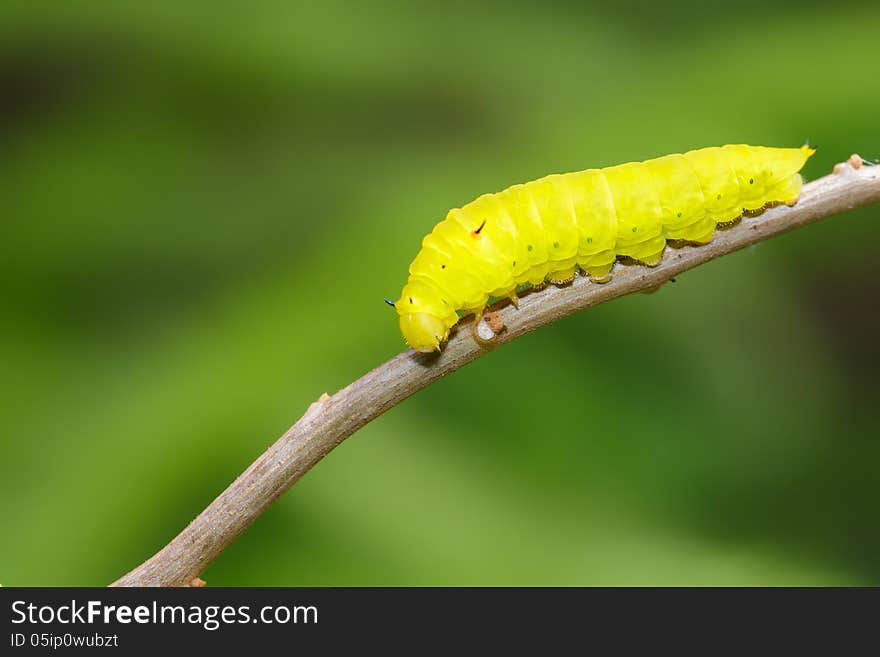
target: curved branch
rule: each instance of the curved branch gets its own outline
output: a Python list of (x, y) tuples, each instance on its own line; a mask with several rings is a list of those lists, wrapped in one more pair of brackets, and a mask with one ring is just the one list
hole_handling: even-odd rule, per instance
[[(335, 447), (362, 426), (431, 383), (487, 353), (487, 347), (475, 341), (465, 321), (440, 354), (422, 355), (407, 349), (332, 396), (324, 395), (282, 436), (161, 551), (115, 582), (112, 586), (182, 586), (203, 584), (198, 576), (277, 499)], [(880, 202), (880, 166), (863, 166), (855, 155), (848, 165), (837, 165), (833, 174), (805, 185), (797, 206), (771, 208), (758, 217), (746, 217), (736, 226), (718, 232), (710, 245), (669, 249), (660, 264), (652, 268), (641, 266), (619, 266), (612, 281), (603, 285), (591, 283), (587, 277), (577, 277), (571, 285), (559, 288), (551, 286), (539, 293), (522, 297), (518, 310), (504, 303), (494, 305), (490, 323), (496, 331), (503, 322), (504, 329), (492, 340), (494, 348), (568, 315), (624, 295), (653, 288), (698, 265), (782, 233), (861, 206)]]

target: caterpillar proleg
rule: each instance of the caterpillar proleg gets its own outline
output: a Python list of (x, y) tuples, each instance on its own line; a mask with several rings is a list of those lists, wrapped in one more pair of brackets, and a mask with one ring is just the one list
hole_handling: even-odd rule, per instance
[(661, 260), (668, 239), (703, 245), (712, 240), (716, 227), (775, 203), (795, 204), (803, 182), (799, 171), (815, 150), (806, 145), (799, 148), (777, 148), (742, 145), (724, 145), (604, 168), (551, 175), (480, 197), (448, 213), (422, 241), (422, 247), (409, 269), (409, 279), (395, 305), (405, 341), (420, 352), (437, 351), (461, 316), (473, 313), (480, 317), (490, 297), (510, 297), (515, 301), (517, 287), (526, 284), (565, 283), (580, 269), (597, 282), (608, 281), (615, 259), (623, 256), (652, 267)]

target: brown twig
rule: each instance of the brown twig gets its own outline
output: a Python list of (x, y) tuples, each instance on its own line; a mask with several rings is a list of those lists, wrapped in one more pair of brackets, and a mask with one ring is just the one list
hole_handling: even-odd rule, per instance
[[(488, 352), (486, 346), (477, 343), (466, 325), (455, 332), (440, 354), (420, 355), (408, 349), (331, 396), (323, 395), (303, 416), (165, 547), (141, 565), (114, 582), (113, 586), (185, 586), (201, 582), (199, 575), (278, 498), (336, 446), (361, 427), (416, 392)], [(681, 273), (703, 263), (790, 230), (865, 205), (880, 202), (880, 166), (854, 166), (853, 159), (835, 168), (835, 173), (805, 185), (797, 206), (771, 208), (758, 217), (745, 217), (737, 226), (718, 232), (710, 245), (669, 249), (658, 267), (619, 266), (611, 283), (600, 285), (578, 277), (571, 285), (522, 296), (518, 309), (502, 303), (493, 309), (492, 321), (504, 328), (491, 340), (495, 348), (562, 317), (624, 295), (655, 288)]]

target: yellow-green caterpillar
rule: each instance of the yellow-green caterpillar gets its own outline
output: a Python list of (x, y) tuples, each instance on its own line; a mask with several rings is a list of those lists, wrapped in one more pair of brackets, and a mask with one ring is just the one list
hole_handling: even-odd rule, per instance
[(609, 280), (615, 259), (623, 255), (651, 267), (660, 261), (668, 239), (705, 245), (712, 239), (716, 226), (776, 203), (795, 204), (802, 185), (800, 170), (815, 151), (807, 145), (797, 148), (777, 148), (742, 145), (724, 145), (605, 168), (549, 176), (480, 197), (461, 208), (452, 209), (423, 241), (421, 250), (409, 267), (409, 279), (395, 305), (400, 317), (400, 327), (407, 344), (421, 352), (437, 351), (461, 316), (474, 312), (479, 319), (490, 297), (510, 297), (516, 304), (516, 290), (519, 285), (570, 282), (578, 267), (599, 283)]

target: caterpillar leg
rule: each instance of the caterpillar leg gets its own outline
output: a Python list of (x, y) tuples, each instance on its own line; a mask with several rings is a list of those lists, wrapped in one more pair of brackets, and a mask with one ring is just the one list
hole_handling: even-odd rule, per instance
[(589, 267), (585, 270), (593, 283), (606, 283), (610, 281), (612, 277), (611, 271), (615, 262), (611, 262), (604, 265)]
[(573, 265), (564, 269), (552, 272), (547, 276), (550, 282), (557, 285), (561, 285), (569, 283), (574, 279), (576, 267), (577, 266)]
[(515, 290), (509, 294), (508, 297), (512, 305), (517, 309), (518, 309), (519, 298), (518, 297)]
[(635, 244), (628, 245), (624, 248), (618, 251), (618, 256), (625, 256), (641, 264), (649, 266), (654, 266), (659, 263), (661, 259), (666, 246), (666, 239), (664, 235), (660, 235), (645, 241)]
[(718, 222), (717, 227), (723, 230), (735, 226), (741, 222), (742, 218), (742, 213), (741, 215), (731, 220), (722, 222)]
[(639, 258), (639, 262), (646, 266), (653, 267), (657, 265), (661, 261), (665, 248), (665, 243), (664, 245), (664, 249), (662, 249), (658, 252), (650, 255)]
[(690, 225), (673, 229), (666, 229), (665, 234), (667, 239), (690, 244), (705, 244), (711, 241), (714, 235), (716, 224), (715, 219), (709, 216), (707, 216)]
[(716, 228), (713, 220), (712, 226), (700, 233), (692, 232), (689, 236), (682, 238), (678, 238), (674, 240), (678, 244), (694, 246), (701, 246), (707, 244), (712, 241)]

